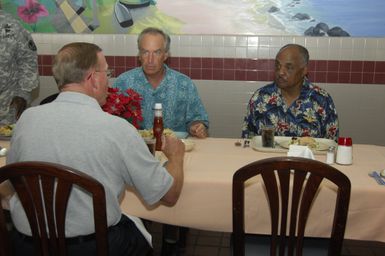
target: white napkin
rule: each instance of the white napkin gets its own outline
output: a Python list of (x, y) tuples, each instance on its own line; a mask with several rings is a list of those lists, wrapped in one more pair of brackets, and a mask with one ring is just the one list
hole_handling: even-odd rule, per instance
[(309, 148), (310, 147), (298, 145), (290, 145), (289, 147), (289, 151), (287, 152), (287, 156), (301, 157), (311, 159), (315, 159), (313, 153)]

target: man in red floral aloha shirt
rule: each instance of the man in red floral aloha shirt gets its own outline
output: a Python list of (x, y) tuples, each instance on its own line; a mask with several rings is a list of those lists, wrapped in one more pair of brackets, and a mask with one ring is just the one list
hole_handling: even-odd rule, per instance
[(266, 125), (273, 125), (275, 128), (275, 135), (280, 136), (294, 136), (303, 137), (308, 136), (318, 138), (326, 138), (336, 140), (339, 132), (338, 123), (338, 118), (334, 103), (330, 95), (323, 89), (309, 82), (307, 75), (308, 69), (309, 53), (305, 47), (295, 44), (288, 44), (281, 48), (276, 57), (275, 62), (275, 78), (274, 82), (259, 89), (254, 93), (249, 102), (242, 129), (242, 137), (260, 135), (262, 127)]

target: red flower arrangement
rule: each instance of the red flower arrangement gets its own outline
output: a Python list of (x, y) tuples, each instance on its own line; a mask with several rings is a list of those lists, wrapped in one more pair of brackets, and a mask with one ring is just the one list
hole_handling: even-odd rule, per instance
[(141, 105), (140, 105), (142, 98), (135, 90), (129, 89), (124, 92), (127, 94), (120, 93), (118, 88), (109, 88), (108, 90), (109, 94), (106, 100), (106, 103), (101, 107), (104, 111), (117, 116), (124, 118), (137, 128), (141, 127), (140, 126), (140, 122), (143, 121), (142, 113), (141, 109)]

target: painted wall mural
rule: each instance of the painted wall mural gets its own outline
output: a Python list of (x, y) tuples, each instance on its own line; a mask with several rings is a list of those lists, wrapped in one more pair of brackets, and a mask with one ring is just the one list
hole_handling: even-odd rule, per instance
[(266, 0), (125, 0), (2, 0), (3, 9), (17, 17), (29, 31), (43, 33), (86, 33), (109, 34), (137, 34), (144, 28), (150, 26), (160, 27), (171, 34), (221, 34), (250, 35), (287, 35), (381, 37), (385, 36), (385, 1), (380, 0)]

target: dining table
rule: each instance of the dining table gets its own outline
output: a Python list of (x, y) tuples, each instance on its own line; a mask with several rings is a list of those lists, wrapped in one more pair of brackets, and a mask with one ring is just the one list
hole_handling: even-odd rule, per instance
[[(210, 231), (232, 232), (232, 182), (233, 174), (240, 168), (252, 162), (267, 158), (287, 155), (287, 150), (280, 148), (280, 150), (265, 150), (252, 144), (238, 143), (239, 139), (210, 137), (205, 139), (189, 138), (194, 144), (193, 150), (185, 153), (184, 162), (184, 184), (179, 198), (176, 204), (172, 206), (167, 206), (161, 203), (150, 206), (143, 202), (133, 189), (127, 188), (122, 198), (121, 207), (124, 213), (145, 219), (162, 223)], [(353, 144), (353, 163), (349, 165), (343, 165), (333, 164), (332, 166), (344, 173), (351, 180), (351, 195), (345, 237), (347, 239), (385, 242), (385, 205), (383, 201), (385, 193), (385, 186), (377, 183), (368, 173), (385, 168), (385, 146), (358, 144)], [(256, 177), (246, 183), (245, 190), (245, 229), (247, 233), (264, 234), (270, 234), (270, 214), (263, 187)], [(305, 235), (313, 237), (326, 237), (330, 236), (336, 196), (336, 188), (329, 182), (323, 181), (313, 204), (307, 223)], [(319, 152), (314, 155), (315, 159), (324, 162), (326, 161), (326, 153)], [(0, 146), (9, 148), (9, 141), (0, 141)], [(165, 161), (164, 156), (158, 152), (156, 157), (161, 161)], [(5, 165), (5, 157), (0, 157), (0, 166)]]
[[(197, 139), (191, 138), (195, 144), (193, 150), (185, 153), (184, 164), (184, 184), (179, 198), (176, 204), (172, 207), (161, 204), (150, 206), (141, 201), (134, 191), (127, 189), (121, 204), (123, 212), (145, 219), (162, 223), (211, 231), (232, 232), (232, 182), (233, 174), (240, 168), (252, 162), (267, 158), (287, 155), (287, 150), (265, 150), (251, 145), (245, 148), (243, 141), (240, 146), (234, 145), (240, 140), (228, 138), (215, 138)], [(385, 242), (385, 206), (384, 202), (385, 186), (379, 184), (367, 173), (385, 168), (385, 147), (381, 146), (361, 144), (353, 144), (353, 165), (343, 165), (333, 164), (332, 166), (344, 173), (351, 180), (351, 195), (345, 237), (347, 239)], [(264, 234), (270, 234), (270, 214), (264, 190), (260, 182), (256, 179), (247, 183), (245, 189), (245, 229), (247, 233)], [(324, 180), (314, 202), (307, 223), (305, 235), (313, 237), (326, 237), (330, 236), (336, 197), (336, 187)], [(315, 159), (324, 162), (326, 161), (326, 151), (314, 154)]]

